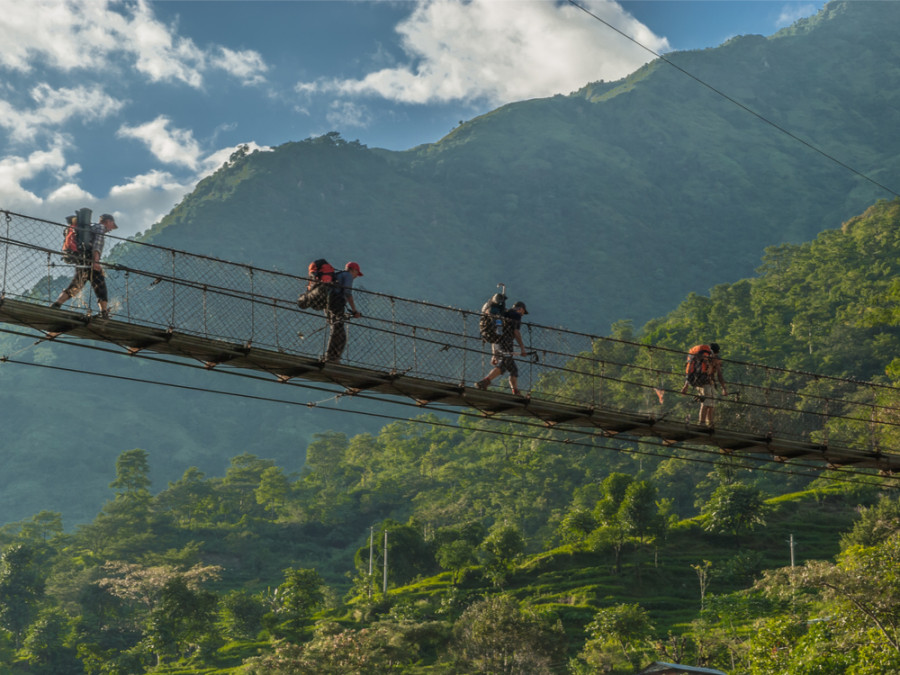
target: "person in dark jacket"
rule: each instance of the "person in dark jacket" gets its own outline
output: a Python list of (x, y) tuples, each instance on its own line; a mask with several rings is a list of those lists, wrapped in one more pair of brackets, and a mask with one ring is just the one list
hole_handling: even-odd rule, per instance
[(528, 313), (524, 302), (518, 301), (508, 310), (502, 314), (502, 333), (499, 341), (492, 344), (492, 356), (491, 363), (493, 368), (486, 377), (474, 384), (478, 389), (485, 390), (489, 387), (492, 380), (505, 373), (509, 373), (509, 381), (511, 392), (515, 395), (519, 395), (518, 380), (518, 369), (513, 354), (517, 342), (522, 356), (528, 356), (520, 331), (522, 317)]
[(363, 276), (358, 263), (352, 261), (345, 264), (345, 269), (334, 275), (333, 287), (325, 313), (330, 331), (325, 360), (334, 363), (340, 362), (347, 341), (345, 323), (346, 317), (346, 308), (349, 303), (352, 318), (358, 318), (362, 315), (357, 309), (352, 292), (353, 281), (358, 277)]

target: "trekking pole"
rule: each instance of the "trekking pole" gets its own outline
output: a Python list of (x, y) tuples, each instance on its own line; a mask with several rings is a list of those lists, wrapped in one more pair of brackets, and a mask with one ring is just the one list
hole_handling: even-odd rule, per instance
[[(298, 331), (297, 337), (302, 340), (312, 336), (328, 327), (330, 325), (327, 323), (324, 325), (307, 334), (304, 334), (303, 331)], [(342, 320), (347, 321), (351, 320), (354, 317), (350, 314), (342, 314)]]

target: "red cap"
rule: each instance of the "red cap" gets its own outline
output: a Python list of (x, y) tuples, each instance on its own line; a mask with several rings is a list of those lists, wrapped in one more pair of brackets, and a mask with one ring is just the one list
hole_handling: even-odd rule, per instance
[(353, 270), (357, 272), (359, 276), (363, 276), (363, 273), (361, 272), (359, 264), (356, 262), (348, 262), (345, 266), (345, 270)]

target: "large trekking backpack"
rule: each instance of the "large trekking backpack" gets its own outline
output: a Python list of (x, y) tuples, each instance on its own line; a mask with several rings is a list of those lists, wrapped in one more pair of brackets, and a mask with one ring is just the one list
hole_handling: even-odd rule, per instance
[(335, 275), (334, 267), (324, 258), (311, 262), (308, 267), (308, 283), (306, 291), (298, 297), (298, 308), (305, 309), (311, 308), (319, 310), (324, 309), (328, 306)]
[(501, 340), (504, 330), (506, 306), (505, 306), (506, 296), (500, 292), (494, 295), (483, 305), (479, 319), (479, 332), (481, 337), (485, 342), (492, 343), (497, 343)]
[(334, 279), (335, 268), (324, 258), (318, 259), (310, 263), (308, 267), (308, 289), (318, 283), (332, 283)]
[(75, 216), (67, 217), (67, 225), (65, 229), (63, 247), (63, 261), (72, 264), (76, 264), (90, 258), (92, 241), (91, 222), (92, 210), (86, 207), (76, 211)]
[(689, 350), (685, 370), (686, 380), (691, 386), (700, 387), (712, 383), (712, 365), (711, 360), (712, 354), (712, 350), (710, 346), (705, 344), (701, 344), (693, 347)]

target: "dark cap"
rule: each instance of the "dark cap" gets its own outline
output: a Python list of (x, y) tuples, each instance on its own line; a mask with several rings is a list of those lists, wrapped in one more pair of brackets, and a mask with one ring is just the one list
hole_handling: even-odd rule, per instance
[(523, 310), (523, 314), (528, 314), (528, 312), (525, 303), (521, 301), (517, 301), (513, 306), (513, 309), (521, 308)]
[(113, 228), (117, 228), (113, 214), (105, 213), (100, 216), (100, 221), (98, 221), (102, 223), (105, 221), (112, 221)]
[(710, 348), (712, 352), (718, 354), (720, 350), (720, 346), (716, 343), (710, 343)]
[(66, 216), (65, 221), (69, 224), (73, 224), (76, 220), (77, 222), (77, 215), (72, 215)]

